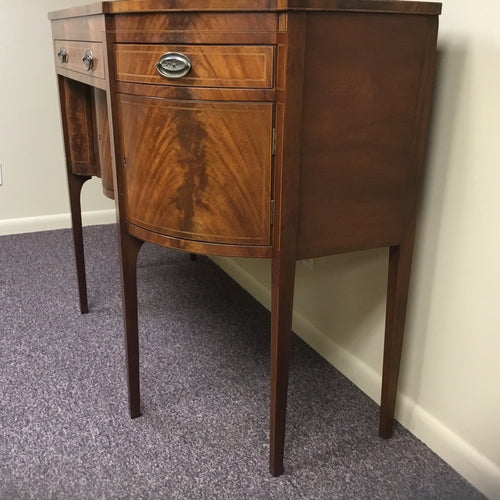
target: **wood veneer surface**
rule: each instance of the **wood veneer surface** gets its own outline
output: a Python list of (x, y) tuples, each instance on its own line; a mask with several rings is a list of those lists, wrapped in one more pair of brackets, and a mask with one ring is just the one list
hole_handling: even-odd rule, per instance
[(266, 11), (301, 10), (385, 12), (416, 14), (437, 15), (441, 14), (441, 3), (433, 2), (402, 1), (394, 0), (240, 0), (233, 2), (226, 0), (122, 0), (113, 2), (97, 2), (93, 4), (50, 12), (49, 19), (57, 19), (107, 13), (112, 14), (138, 12), (185, 11)]

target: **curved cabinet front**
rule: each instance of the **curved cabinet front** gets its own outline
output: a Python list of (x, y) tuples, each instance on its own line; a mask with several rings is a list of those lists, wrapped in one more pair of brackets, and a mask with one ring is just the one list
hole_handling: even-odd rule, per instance
[(144, 229), (171, 237), (210, 243), (238, 245), (270, 245), (270, 220), (273, 108), (273, 103), (202, 101), (183, 101), (119, 94), (117, 99), (120, 127), (123, 177), (127, 221)]

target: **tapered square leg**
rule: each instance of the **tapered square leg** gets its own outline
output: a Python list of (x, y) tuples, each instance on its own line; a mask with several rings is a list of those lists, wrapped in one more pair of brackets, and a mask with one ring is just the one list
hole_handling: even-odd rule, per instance
[(272, 259), (272, 299), (271, 322), (271, 374), (270, 435), (270, 471), (273, 476), (280, 476), (283, 472), (284, 442), (285, 438), (286, 416), (289, 365), (291, 342), (291, 328), (292, 322), (295, 261), (281, 262), (277, 259)]
[(388, 438), (392, 436), (399, 373), (403, 341), (409, 286), (413, 245), (413, 231), (403, 244), (390, 247), (389, 254), (389, 262), (386, 319), (382, 387), (379, 432), (380, 437)]
[(138, 317), (137, 282), (137, 257), (143, 241), (135, 238), (124, 232), (120, 234), (120, 259), (122, 283), (123, 316), (124, 320), (126, 360), (129, 404), (129, 409), (131, 418), (135, 418), (141, 416), (140, 407), (140, 391), (139, 358)]
[(68, 167), (68, 181), (72, 227), (72, 233), (73, 237), (77, 276), (79, 297), (80, 309), (81, 313), (89, 313), (88, 302), (85, 265), (83, 237), (81, 210), (81, 190), (85, 182), (91, 178), (91, 176), (74, 175)]

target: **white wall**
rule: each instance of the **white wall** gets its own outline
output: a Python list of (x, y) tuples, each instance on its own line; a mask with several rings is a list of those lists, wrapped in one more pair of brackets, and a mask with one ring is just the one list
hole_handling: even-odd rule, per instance
[[(2, 66), (0, 70), (0, 162), (3, 166), (3, 184), (0, 188), (0, 234), (46, 229), (70, 225), (69, 203), (67, 194), (61, 125), (58, 110), (58, 100), (50, 26), (47, 16), (48, 11), (80, 4), (83, 0), (0, 0), (0, 53), (2, 57)], [(92, 180), (83, 189), (83, 205), (88, 212), (86, 222), (112, 222), (114, 218), (114, 203), (103, 197), (99, 180)]]
[[(440, 65), (423, 204), (417, 240), (397, 410), (400, 421), (491, 498), (500, 498), (500, 258), (500, 2), (491, 0), (475, 3), (468, 0), (444, 0), (439, 41)], [(0, 52), (3, 58), (0, 76), (0, 160), (3, 164), (4, 185), (0, 187), (0, 234), (69, 225), (62, 142), (49, 25), (46, 14), (49, 10), (80, 4), (82, 0), (0, 0)], [(384, 249), (317, 259), (312, 272), (300, 263), (297, 267), (295, 330), (375, 400), (379, 399), (387, 259)], [(260, 260), (216, 259), (226, 269), (266, 304), (269, 297), (269, 262)], [(85, 187), (83, 205), (91, 222), (113, 221), (113, 203), (102, 196), (99, 181)]]

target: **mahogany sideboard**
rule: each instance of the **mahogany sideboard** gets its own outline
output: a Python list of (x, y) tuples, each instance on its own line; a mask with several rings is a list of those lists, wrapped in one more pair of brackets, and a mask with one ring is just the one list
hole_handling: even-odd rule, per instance
[(416, 221), (425, 156), (435, 65), (440, 3), (384, 0), (124, 0), (100, 2), (50, 13), (66, 155), (81, 312), (88, 312), (80, 202), (80, 187), (92, 176), (101, 176), (104, 193), (116, 202), (124, 320), (130, 417), (140, 416), (136, 263), (140, 246), (146, 241), (195, 254), (271, 258), (272, 264), (270, 423), (270, 469), (273, 476), (282, 474), (295, 264), (297, 260), (378, 247), (389, 247), (389, 264), (382, 390), (379, 435), (390, 438), (392, 431)]

